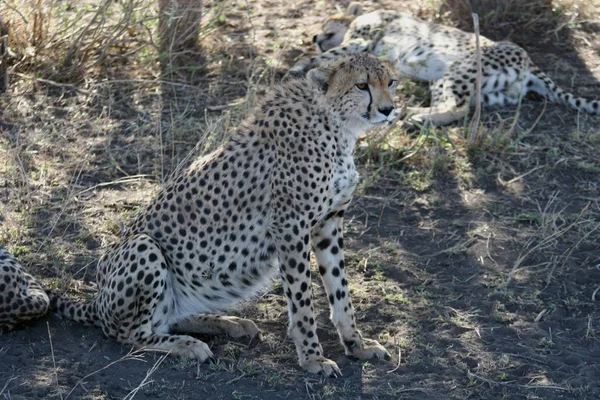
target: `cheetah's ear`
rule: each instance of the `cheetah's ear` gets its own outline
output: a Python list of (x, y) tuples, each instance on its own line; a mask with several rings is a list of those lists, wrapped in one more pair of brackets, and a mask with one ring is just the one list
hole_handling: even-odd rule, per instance
[(325, 67), (319, 67), (309, 71), (307, 74), (307, 79), (310, 83), (316, 87), (324, 93), (327, 92), (330, 78), (334, 71)]
[(348, 16), (357, 16), (361, 15), (362, 11), (362, 4), (358, 2), (354, 2), (350, 3), (345, 13), (347, 17)]

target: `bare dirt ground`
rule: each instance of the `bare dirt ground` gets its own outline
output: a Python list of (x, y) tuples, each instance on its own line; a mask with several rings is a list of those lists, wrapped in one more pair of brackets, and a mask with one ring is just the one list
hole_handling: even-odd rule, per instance
[[(600, 131), (599, 118), (578, 114), (561, 106), (526, 100), (519, 108), (483, 110), (480, 133), (484, 139), (472, 148), (467, 147), (468, 124), (406, 132), (401, 127), (365, 138), (356, 152), (362, 179), (346, 222), (347, 262), (358, 323), (365, 336), (378, 339), (394, 355), (391, 363), (353, 361), (344, 356), (328, 317), (327, 303), (318, 280), (313, 282), (320, 328), (318, 333), (327, 355), (339, 364), (345, 377), (332, 380), (300, 371), (292, 343), (286, 336), (286, 308), (280, 285), (231, 313), (254, 319), (265, 335), (265, 341), (253, 346), (223, 337), (203, 336), (220, 360), (210, 365), (172, 359), (157, 353), (138, 353), (105, 338), (99, 329), (76, 325), (52, 316), (0, 337), (0, 396), (4, 399), (401, 399), (559, 399), (600, 399), (600, 314), (597, 301), (600, 284)], [(49, 287), (64, 289), (73, 297), (89, 298), (94, 291), (95, 262), (106, 244), (118, 238), (120, 230), (200, 140), (199, 154), (216, 147), (248, 112), (255, 100), (280, 78), (296, 57), (311, 52), (310, 39), (324, 17), (336, 10), (333, 2), (267, 0), (207, 3), (202, 45), (203, 57), (200, 64), (161, 72), (146, 33), (154, 27), (141, 8), (136, 10), (126, 31), (92, 23), (96, 37), (80, 40), (75, 66), (56, 63), (48, 49), (44, 57), (24, 54), (13, 71), (10, 88), (0, 99), (0, 242)], [(520, 2), (480, 2), (481, 33), (493, 39), (510, 39), (527, 49), (536, 63), (563, 87), (590, 98), (600, 97), (600, 5), (595, 2), (525, 0)], [(367, 8), (388, 7), (470, 30), (470, 16), (459, 0), (444, 3), (396, 1), (367, 4)], [(75, 2), (58, 6), (52, 20), (89, 22), (99, 3)], [(427, 101), (424, 86), (406, 81), (400, 97)], [(65, 32), (51, 43), (60, 46), (80, 36)], [(127, 13), (127, 2), (110, 2), (114, 14)]]

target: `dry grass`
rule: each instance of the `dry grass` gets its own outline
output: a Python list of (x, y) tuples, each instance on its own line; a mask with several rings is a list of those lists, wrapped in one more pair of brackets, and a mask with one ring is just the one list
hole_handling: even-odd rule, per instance
[[(181, 51), (190, 33), (186, 31), (161, 49), (160, 29), (178, 29), (159, 24), (157, 5), (147, 0), (74, 2), (67, 5), (52, 1), (22, 0), (1, 8), (1, 17), (8, 27), (8, 52), (1, 65), (7, 66), (8, 86), (4, 97), (1, 129), (3, 202), (2, 213), (4, 224), (0, 237), (22, 259), (52, 264), (50, 276), (64, 276), (66, 266), (77, 262), (72, 255), (78, 253), (86, 267), (92, 264), (94, 249), (118, 237), (120, 228), (154, 190), (156, 183), (162, 182), (191, 157), (208, 152), (221, 144), (233, 127), (240, 122), (254, 102), (254, 85), (266, 76), (263, 62), (243, 59), (252, 44), (239, 44), (224, 55), (224, 43), (211, 34), (224, 23), (223, 12), (234, 9), (244, 16), (246, 10), (236, 3), (205, 3), (198, 41), (211, 56), (202, 59), (200, 49)], [(187, 16), (189, 10), (176, 10)], [(89, 277), (84, 267), (82, 277)]]

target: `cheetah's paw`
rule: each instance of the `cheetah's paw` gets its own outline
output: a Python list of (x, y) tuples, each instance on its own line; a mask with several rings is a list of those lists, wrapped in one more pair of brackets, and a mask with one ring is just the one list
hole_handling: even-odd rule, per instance
[(371, 339), (363, 339), (363, 344), (361, 348), (352, 349), (351, 353), (347, 355), (363, 360), (375, 358), (382, 360), (391, 360), (391, 356), (387, 350), (380, 344), (376, 341)]
[(231, 326), (227, 328), (227, 334), (232, 337), (236, 338), (248, 336), (254, 341), (255, 339), (259, 341), (263, 340), (262, 334), (256, 325), (252, 320), (233, 317), (229, 317), (229, 321), (231, 322)]
[(171, 350), (171, 354), (177, 356), (184, 358), (191, 359), (196, 359), (202, 363), (208, 361), (214, 361), (215, 358), (212, 352), (206, 343), (196, 339), (189, 339), (191, 340), (186, 340), (175, 347)]
[(321, 373), (327, 377), (341, 377), (343, 376), (337, 364), (333, 361), (323, 357), (313, 359), (303, 363), (302, 367), (307, 371), (316, 374)]

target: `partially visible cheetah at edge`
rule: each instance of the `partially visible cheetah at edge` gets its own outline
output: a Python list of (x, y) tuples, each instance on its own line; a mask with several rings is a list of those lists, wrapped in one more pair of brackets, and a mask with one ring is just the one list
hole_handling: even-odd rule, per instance
[(13, 329), (18, 325), (42, 317), (47, 313), (49, 306), (49, 298), (41, 286), (32, 276), (25, 272), (24, 268), (14, 257), (0, 246), (0, 332), (5, 332)]
[[(475, 35), (458, 29), (426, 22), (409, 15), (390, 10), (379, 10), (362, 15), (362, 6), (356, 2), (350, 4), (346, 12), (327, 18), (320, 34), (314, 36), (313, 40), (318, 50), (324, 53), (299, 61), (290, 71), (290, 75), (297, 76), (327, 60), (343, 55), (368, 52), (388, 61), (393, 65), (397, 73), (415, 79), (431, 82), (430, 89), (432, 94), (431, 107), (408, 107), (407, 114), (414, 121), (420, 122), (428, 120), (435, 125), (444, 125), (463, 118), (475, 100), (476, 60)], [(482, 55), (482, 103), (490, 105), (518, 104), (521, 98), (530, 91), (547, 97), (549, 101), (568, 105), (574, 109), (593, 114), (600, 114), (600, 101), (578, 97), (558, 87), (548, 76), (535, 66), (524, 49), (511, 42), (495, 42), (480, 35), (480, 44)]]
[(353, 159), (353, 148), (359, 135), (374, 126), (386, 123), (394, 119), (393, 95), (397, 84), (390, 69), (372, 56), (361, 55), (340, 60), (311, 71), (305, 79), (292, 80), (275, 87), (251, 117), (223, 147), (194, 163), (165, 186), (126, 232), (126, 238), (109, 249), (99, 262), (97, 281), (99, 292), (96, 298), (87, 304), (74, 303), (58, 297), (56, 304), (59, 314), (83, 323), (99, 325), (107, 336), (125, 344), (169, 351), (173, 354), (205, 361), (214, 355), (205, 343), (184, 333), (226, 333), (234, 337), (259, 337), (260, 333), (254, 322), (240, 318), (207, 314), (223, 309), (255, 293), (279, 270), (289, 310), (289, 334), (295, 343), (300, 365), (309, 372), (336, 376), (341, 374), (337, 364), (325, 357), (318, 339), (312, 297), (310, 251), (312, 246), (331, 309), (331, 317), (347, 354), (361, 359), (390, 359), (389, 353), (376, 341), (363, 338), (356, 325), (346, 277), (343, 253), (342, 220), (358, 179)]

